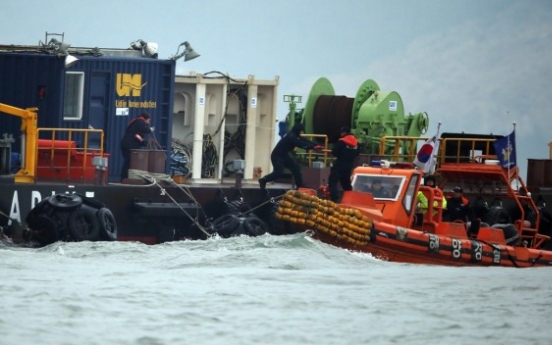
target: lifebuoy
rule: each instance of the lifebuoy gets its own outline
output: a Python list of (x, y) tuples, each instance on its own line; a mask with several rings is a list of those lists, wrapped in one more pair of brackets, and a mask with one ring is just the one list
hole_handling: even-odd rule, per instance
[(107, 208), (103, 207), (97, 211), (97, 216), (99, 225), (100, 233), (100, 237), (105, 240), (110, 241), (115, 241), (117, 238), (117, 225), (114, 217), (111, 211)]
[(73, 211), (70, 215), (68, 219), (68, 224), (69, 230), (72, 236), (78, 241), (94, 241), (99, 239), (99, 235), (100, 231), (97, 217), (96, 216), (96, 210), (84, 206), (80, 208)]
[(53, 219), (46, 215), (42, 214), (36, 216), (28, 225), (33, 231), (30, 239), (33, 239), (37, 241), (43, 246), (45, 246), (57, 242), (60, 238), (60, 234), (57, 222)]
[(245, 231), (251, 236), (257, 236), (262, 235), (268, 232), (269, 230), (268, 225), (259, 218), (255, 216), (249, 216), (243, 220), (243, 226)]
[(232, 214), (225, 214), (214, 220), (212, 224), (214, 232), (218, 233), (222, 237), (227, 237), (237, 228), (240, 223), (240, 221), (238, 217)]
[(75, 209), (82, 205), (83, 201), (79, 195), (75, 194), (57, 194), (47, 199), (48, 201), (54, 208), (61, 209), (65, 211)]

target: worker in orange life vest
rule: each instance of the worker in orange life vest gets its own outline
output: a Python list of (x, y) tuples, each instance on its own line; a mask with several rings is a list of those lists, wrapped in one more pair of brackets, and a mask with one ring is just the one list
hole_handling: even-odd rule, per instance
[(332, 166), (328, 180), (328, 184), (330, 192), (330, 197), (332, 201), (337, 202), (339, 198), (337, 183), (340, 182), (341, 186), (344, 191), (352, 190), (351, 181), (351, 175), (354, 165), (354, 160), (359, 154), (358, 140), (351, 132), (350, 128), (347, 125), (340, 128), (340, 139), (333, 145), (332, 154), (336, 158)]
[(123, 161), (121, 176), (121, 180), (128, 178), (128, 171), (130, 167), (130, 158), (131, 150), (143, 148), (148, 143), (144, 140), (146, 135), (154, 132), (154, 127), (149, 126), (151, 119), (150, 115), (145, 112), (140, 115), (129, 122), (125, 133), (121, 141), (121, 149), (124, 160)]

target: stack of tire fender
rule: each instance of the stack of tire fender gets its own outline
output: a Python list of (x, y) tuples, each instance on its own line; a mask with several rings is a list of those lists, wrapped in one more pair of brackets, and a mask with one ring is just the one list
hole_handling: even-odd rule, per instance
[(305, 229), (309, 229), (323, 232), (339, 240), (345, 241), (353, 245), (364, 245), (368, 243), (372, 226), (372, 220), (363, 214), (357, 209), (343, 207), (329, 200), (319, 198), (310, 194), (299, 191), (288, 191), (280, 202), (275, 216), (279, 220), (299, 225)]
[(262, 235), (268, 232), (269, 228), (264, 221), (254, 215), (243, 216), (229, 213), (221, 216), (214, 220), (212, 224), (212, 232), (217, 234), (221, 237), (226, 238), (244, 235), (254, 237)]
[(56, 194), (42, 200), (30, 211), (25, 220), (29, 229), (26, 234), (27, 240), (37, 242), (43, 246), (59, 241), (113, 241), (117, 239), (117, 227), (116, 222), (112, 213), (105, 205), (93, 199), (77, 194)]

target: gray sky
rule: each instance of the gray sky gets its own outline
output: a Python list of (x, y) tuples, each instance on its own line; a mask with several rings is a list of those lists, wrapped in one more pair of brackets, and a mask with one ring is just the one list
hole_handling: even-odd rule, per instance
[[(429, 112), (431, 135), (436, 131), (437, 123), (442, 122), (441, 131), (459, 131), (508, 135), (516, 122), (516, 142), (518, 149), (518, 163), (525, 177), (527, 158), (548, 158), (548, 143), (552, 138), (552, 0), (389, 0), (383, 1), (361, 0), (240, 0), (165, 0), (143, 1), (103, 0), (90, 1), (60, 0), (8, 0), (3, 2), (0, 18), (0, 44), (36, 44), (45, 38), (45, 33), (65, 33), (65, 41), (75, 47), (105, 47), (124, 48), (137, 39), (159, 43), (159, 58), (167, 58), (176, 53), (178, 44), (187, 40), (202, 56), (196, 60), (177, 63), (177, 73), (220, 71), (238, 79), (253, 75), (258, 79), (273, 79), (277, 74), (280, 78), (279, 99), (286, 93), (307, 96), (316, 78), (327, 77), (332, 83), (337, 94), (353, 98), (365, 79), (374, 79), (382, 90), (399, 92), (407, 113)], [(287, 111), (287, 103), (279, 102), (278, 115), (282, 119)]]

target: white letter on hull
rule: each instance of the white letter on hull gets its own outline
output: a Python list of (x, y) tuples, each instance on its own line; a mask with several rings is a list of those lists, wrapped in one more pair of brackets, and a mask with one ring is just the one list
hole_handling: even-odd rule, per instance
[(36, 191), (32, 191), (31, 198), (31, 210), (42, 200), (40, 192)]
[(8, 226), (10, 226), (12, 222), (12, 219), (14, 219), (21, 223), (20, 207), (19, 206), (18, 194), (17, 190), (15, 190), (13, 195), (12, 202), (10, 210), (10, 216), (9, 214), (10, 219), (8, 221)]

